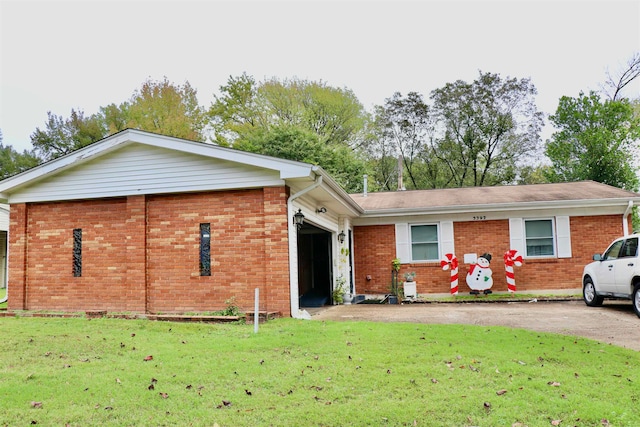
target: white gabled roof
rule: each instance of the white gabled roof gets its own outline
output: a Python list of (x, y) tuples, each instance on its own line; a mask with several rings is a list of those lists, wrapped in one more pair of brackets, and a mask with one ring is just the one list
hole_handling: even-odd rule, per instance
[(127, 129), (74, 152), (38, 166), (15, 176), (0, 181), (0, 202), (17, 203), (127, 196), (137, 194), (151, 194), (207, 191), (289, 185), (294, 192), (314, 183), (318, 175), (323, 177), (322, 185), (312, 192), (313, 196), (335, 206), (336, 210), (348, 215), (363, 212), (360, 208), (339, 185), (320, 166), (221, 147), (208, 143), (197, 142), (131, 129)]
[(93, 160), (99, 157), (132, 144), (142, 144), (148, 146), (167, 149), (186, 154), (190, 154), (237, 163), (277, 172), (280, 179), (299, 178), (314, 178), (316, 166), (304, 163), (281, 159), (222, 147), (211, 144), (191, 141), (131, 129), (127, 129), (62, 157), (58, 158), (0, 182), (0, 201), (6, 201), (9, 194), (26, 185), (30, 185), (46, 177)]

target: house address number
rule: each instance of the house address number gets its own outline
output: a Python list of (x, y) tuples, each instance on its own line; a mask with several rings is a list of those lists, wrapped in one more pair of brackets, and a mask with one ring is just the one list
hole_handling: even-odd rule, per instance
[(473, 220), (486, 220), (486, 216), (473, 216)]

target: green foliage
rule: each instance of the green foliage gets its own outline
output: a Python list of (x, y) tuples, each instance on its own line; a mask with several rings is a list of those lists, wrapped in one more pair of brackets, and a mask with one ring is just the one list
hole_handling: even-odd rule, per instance
[(193, 324), (105, 319), (66, 319), (0, 318), (4, 346), (0, 356), (0, 394), (3, 404), (0, 420), (1, 425), (107, 425), (280, 426), (325, 425), (509, 426), (514, 425), (549, 426), (554, 419), (568, 425), (594, 426), (603, 424), (632, 426), (640, 422), (637, 410), (640, 354), (634, 351), (581, 338), (500, 327), (391, 323), (276, 320), (262, 324), (258, 334), (252, 333), (252, 325)]
[(345, 146), (337, 145), (328, 145), (322, 142), (316, 133), (293, 126), (277, 126), (267, 130), (256, 130), (248, 135), (246, 139), (236, 140), (234, 148), (285, 159), (299, 161), (321, 166), (339, 183), (348, 191), (358, 191), (363, 187), (359, 177), (366, 171), (365, 162), (358, 158), (354, 151)]
[(2, 143), (2, 135), (0, 131), (0, 180), (17, 174), (38, 165), (40, 161), (34, 153), (24, 150), (22, 154), (17, 152), (10, 146), (5, 147)]
[(273, 79), (258, 83), (250, 76), (244, 74), (238, 77), (230, 77), (228, 83), (220, 88), (221, 95), (216, 97), (209, 110), (209, 116), (215, 132), (215, 142), (242, 150), (319, 165), (348, 191), (359, 191), (362, 187), (361, 177), (366, 171), (366, 164), (353, 147), (357, 146), (366, 118), (363, 108), (351, 91), (331, 87), (321, 82), (311, 82), (297, 79), (280, 81)]
[(222, 311), (221, 315), (226, 316), (239, 316), (241, 311), (239, 306), (237, 304), (235, 296), (234, 296), (225, 301), (226, 308)]
[(204, 141), (205, 116), (203, 108), (198, 105), (197, 92), (187, 82), (183, 85), (176, 85), (165, 79), (161, 81), (146, 80), (140, 90), (135, 91), (131, 99), (118, 105), (111, 104), (101, 108), (99, 113), (86, 117), (82, 110), (72, 110), (69, 119), (48, 112), (48, 119), (44, 129), (37, 128), (31, 136), (31, 142), (36, 153), (45, 161), (62, 156), (127, 128), (133, 128), (175, 137), (199, 141)]
[(101, 115), (93, 115), (85, 118), (83, 110), (77, 110), (72, 109), (70, 117), (66, 119), (60, 116), (47, 112), (48, 118), (44, 131), (37, 127), (31, 137), (31, 142), (34, 149), (44, 161), (59, 157), (81, 148), (101, 139), (106, 135), (106, 130)]
[(127, 128), (133, 128), (174, 137), (198, 141), (204, 141), (203, 130), (205, 126), (205, 116), (204, 109), (198, 105), (197, 92), (187, 81), (184, 85), (175, 85), (165, 78), (161, 81), (146, 80), (140, 90), (136, 91), (130, 100), (119, 105), (111, 104), (101, 109), (102, 116), (110, 133), (114, 133)]
[(480, 73), (480, 77), (471, 83), (457, 80), (431, 92), (432, 105), (428, 105), (420, 94), (411, 92), (405, 97), (398, 93), (386, 100), (385, 105), (376, 108), (375, 119), (367, 135), (367, 143), (373, 164), (374, 181), (378, 189), (395, 190), (398, 186), (397, 179), (398, 169), (402, 167), (403, 187), (410, 189), (440, 188), (508, 184), (516, 181), (521, 168), (531, 163), (531, 158), (537, 153), (543, 114), (537, 111), (534, 101), (536, 90), (528, 79), (502, 78), (498, 74)]
[(626, 99), (615, 101), (608, 100), (602, 101), (597, 93), (591, 91), (589, 95), (582, 93), (577, 98), (565, 97), (561, 98), (555, 114), (549, 118), (559, 131), (553, 134), (551, 140), (547, 142), (545, 153), (552, 163), (552, 167), (547, 172), (548, 179), (553, 182), (566, 182), (582, 180), (591, 180), (634, 191), (638, 189), (638, 181), (636, 163), (635, 142), (640, 136), (640, 116), (634, 114), (634, 106)]
[(294, 79), (280, 81), (276, 78), (257, 83), (253, 77), (244, 74), (238, 77), (231, 76), (226, 85), (220, 87), (221, 96), (216, 96), (208, 112), (215, 131), (216, 142), (225, 145), (235, 145), (236, 141), (252, 138), (251, 134), (255, 132), (264, 133), (275, 127), (296, 128), (316, 134), (320, 142), (329, 145), (354, 145), (363, 128), (367, 117), (363, 107), (351, 90), (331, 87), (325, 83)]
[(437, 135), (437, 157), (446, 164), (451, 181), (454, 187), (506, 184), (514, 181), (517, 173), (517, 167), (536, 153), (540, 139), (539, 134), (543, 120), (542, 113), (538, 112), (534, 102), (537, 91), (529, 79), (502, 78), (497, 74), (481, 72), (477, 80), (471, 83), (456, 81), (432, 92), (434, 114), (438, 123), (444, 130)]

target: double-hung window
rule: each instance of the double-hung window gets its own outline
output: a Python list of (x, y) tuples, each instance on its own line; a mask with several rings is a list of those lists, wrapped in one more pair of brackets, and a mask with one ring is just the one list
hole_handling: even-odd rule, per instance
[(525, 227), (526, 257), (549, 256), (555, 256), (554, 231), (553, 219), (535, 219), (529, 220), (525, 219), (524, 223)]
[(431, 261), (439, 259), (438, 226), (435, 224), (429, 224), (425, 225), (410, 225), (411, 251), (411, 256), (413, 261)]

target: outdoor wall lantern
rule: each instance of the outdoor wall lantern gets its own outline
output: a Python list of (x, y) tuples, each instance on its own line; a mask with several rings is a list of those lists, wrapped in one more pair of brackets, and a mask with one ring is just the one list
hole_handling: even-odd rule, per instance
[(343, 244), (345, 240), (346, 235), (345, 235), (344, 231), (341, 231), (338, 235), (337, 237), (340, 244)]
[(302, 225), (303, 225), (305, 216), (304, 215), (301, 211), (301, 209), (299, 209), (293, 216), (293, 224), (295, 224), (299, 230)]

